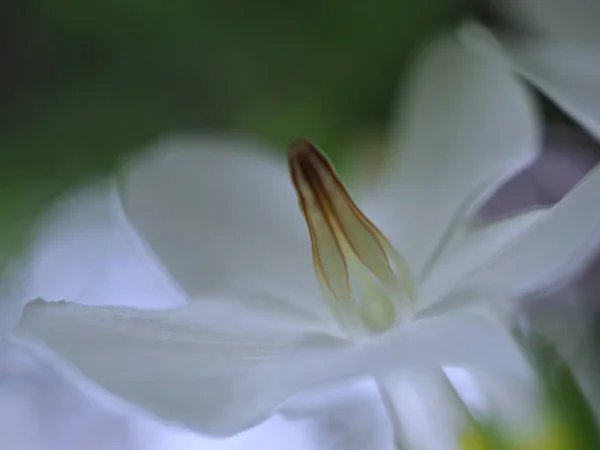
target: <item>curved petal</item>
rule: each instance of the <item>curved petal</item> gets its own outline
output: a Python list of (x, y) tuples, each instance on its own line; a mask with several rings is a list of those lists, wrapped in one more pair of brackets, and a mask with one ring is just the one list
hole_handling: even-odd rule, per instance
[(312, 267), (309, 235), (302, 218), (284, 160), (255, 142), (224, 137), (181, 136), (163, 139), (150, 148), (148, 152), (124, 167), (120, 179), (120, 192), (127, 217), (173, 275), (190, 295), (196, 298), (215, 292), (247, 296), (251, 293), (276, 297), (283, 301), (292, 300), (297, 308), (322, 312), (325, 306), (320, 297), (318, 286)]
[(479, 314), (462, 312), (418, 321), (399, 328), (392, 333), (355, 344), (330, 337), (297, 322), (288, 322), (236, 303), (232, 309), (226, 299), (218, 299), (208, 309), (209, 301), (194, 302), (182, 308), (162, 312), (115, 308), (87, 307), (65, 302), (49, 304), (38, 302), (28, 305), (16, 332), (19, 336), (41, 340), (57, 353), (67, 358), (85, 375), (114, 394), (134, 403), (161, 417), (212, 435), (231, 434), (265, 419), (277, 405), (297, 392), (316, 386), (375, 372), (419, 367), (423, 364), (439, 364), (472, 365), (518, 376), (523, 372), (523, 357), (510, 337), (498, 324)]
[(283, 447), (297, 450), (319, 449), (324, 441), (320, 437), (329, 437), (331, 442), (335, 442), (335, 433), (326, 436), (318, 430), (313, 420), (291, 421), (275, 416), (259, 426), (228, 439), (215, 440), (171, 427), (166, 427), (146, 416), (137, 414), (110, 398), (99, 398), (86, 386), (79, 385), (63, 366), (53, 364), (53, 358), (37, 346), (11, 339), (4, 339), (0, 344), (0, 433), (2, 437), (2, 448), (20, 450), (47, 450), (84, 449), (88, 450), (193, 449), (243, 449), (254, 448), (278, 450)]
[(441, 367), (434, 367), (414, 373), (399, 373), (378, 377), (378, 383), (382, 398), (389, 412), (390, 419), (394, 425), (395, 437), (397, 448), (404, 448), (428, 450), (460, 450), (459, 443), (461, 434), (467, 431), (470, 425), (469, 418), (463, 405), (442, 371)]
[[(372, 345), (363, 347), (367, 354), (363, 357), (378, 375), (390, 369), (412, 369), (427, 366), (456, 366), (494, 371), (500, 375), (510, 376), (518, 378), (531, 376), (530, 366), (518, 345), (503, 324), (485, 314), (479, 312), (466, 310), (459, 310), (413, 321), (402, 326), (381, 337), (381, 343), (374, 339)], [(385, 360), (387, 364), (382, 364), (379, 360)], [(390, 357), (397, 354), (397, 358)]]
[(450, 295), (456, 287), (467, 280), (484, 265), (494, 258), (516, 239), (529, 232), (531, 228), (548, 214), (547, 210), (540, 209), (531, 211), (490, 224), (468, 226), (455, 232), (444, 250), (436, 260), (432, 268), (420, 287), (420, 296), (417, 309), (423, 313), (434, 305), (439, 310), (440, 306), (447, 310), (457, 306), (457, 302), (462, 302), (466, 299), (471, 300), (488, 302), (493, 299), (486, 297), (467, 297)]
[(161, 417), (210, 434), (232, 434), (267, 417), (273, 407), (298, 390), (298, 380), (310, 382), (322, 372), (305, 373), (302, 358), (293, 358), (296, 347), (314, 335), (314, 342), (323, 342), (323, 349), (344, 344), (322, 334), (322, 329), (311, 329), (313, 322), (300, 323), (294, 315), (275, 315), (271, 307), (262, 309), (229, 299), (206, 300), (183, 307), (160, 312), (120, 308), (89, 307), (66, 302), (53, 303), (33, 302), (26, 307), (22, 320), (14, 332), (19, 336), (41, 340), (57, 353), (65, 356), (86, 376), (111, 392), (148, 410)]
[[(515, 39), (499, 37), (496, 41), (489, 32), (477, 25), (470, 23), (461, 28), (460, 36), (466, 43), (481, 46), (487, 50), (497, 52), (500, 48), (516, 72), (547, 96), (599, 141), (600, 139), (600, 52), (596, 44), (600, 36), (597, 25), (594, 25), (595, 38), (581, 38), (575, 30), (573, 36), (565, 36), (560, 33), (550, 33), (546, 36), (538, 36)], [(575, 11), (578, 7), (569, 5), (569, 9)], [(574, 30), (578, 25), (572, 24)]]
[(545, 94), (592, 135), (600, 141), (600, 49), (593, 43), (586, 47), (578, 43), (552, 42), (541, 40), (527, 40), (506, 48), (517, 72)]
[(69, 192), (53, 204), (34, 229), (34, 238), (24, 256), (14, 262), (2, 284), (4, 308), (11, 304), (14, 311), (3, 310), (2, 319), (6, 331), (16, 322), (25, 302), (40, 298), (50, 301), (67, 300), (89, 305), (117, 305), (163, 309), (184, 304), (185, 296), (151, 251), (128, 224), (119, 203), (117, 194), (110, 183), (92, 183)]
[(502, 298), (514, 298), (556, 287), (576, 275), (599, 249), (600, 237), (600, 209), (597, 204), (600, 197), (600, 166), (597, 166), (561, 201), (531, 227), (499, 252), (495, 256), (464, 280), (463, 287), (484, 289)]
[[(422, 298), (418, 305), (420, 310), (425, 310), (441, 300), (448, 300), (435, 307), (436, 312), (441, 307), (446, 310), (458, 306), (453, 302), (465, 297), (446, 295), (452, 292), (453, 288), (471, 277), (474, 272), (493, 258), (515, 239), (528, 232), (528, 229), (547, 214), (548, 208), (533, 209), (537, 205), (542, 204), (550, 206), (556, 203), (599, 162), (589, 151), (570, 148), (577, 143), (571, 134), (569, 141), (561, 140), (550, 143), (551, 147), (530, 167), (501, 188), (478, 213), (489, 221), (496, 216), (497, 222), (484, 224), (482, 218), (464, 227), (457, 227), (444, 250), (440, 254), (432, 266), (421, 287)], [(514, 211), (520, 209), (522, 214), (511, 216)], [(569, 146), (568, 150), (560, 147)]]
[(535, 110), (527, 91), (511, 73), (510, 68), (498, 52), (481, 53), (460, 45), (456, 38), (447, 36), (435, 42), (419, 60), (400, 104), (400, 126), (393, 128), (393, 139), (397, 154), (389, 162), (378, 204), (373, 206), (375, 221), (405, 256), (418, 277), (443, 244), (450, 226), (504, 182), (535, 159), (540, 149), (540, 134)]

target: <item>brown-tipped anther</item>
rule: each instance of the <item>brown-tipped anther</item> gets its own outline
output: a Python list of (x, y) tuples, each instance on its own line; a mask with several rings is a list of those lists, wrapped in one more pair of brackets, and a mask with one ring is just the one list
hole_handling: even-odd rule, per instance
[(344, 185), (338, 177), (331, 162), (308, 140), (298, 140), (290, 147), (288, 156), (291, 178), (296, 191), (300, 208), (306, 220), (310, 234), (315, 272), (323, 287), (340, 305), (344, 305), (370, 329), (385, 329), (396, 317), (394, 305), (388, 294), (400, 287), (402, 277), (391, 265), (393, 259), (395, 269), (404, 264), (398, 264), (399, 258), (387, 239), (359, 209), (352, 200)]
[(297, 190), (301, 181), (305, 182), (310, 189), (319, 197), (325, 194), (327, 180), (335, 180), (337, 184), (342, 185), (335, 173), (333, 166), (321, 152), (310, 142), (303, 139), (295, 141), (289, 149), (288, 156), (292, 180)]
[(312, 143), (306, 140), (298, 140), (290, 148), (288, 156), (291, 178), (297, 194), (299, 205), (308, 225), (312, 245), (313, 261), (317, 275), (326, 285), (328, 290), (337, 298), (344, 298), (350, 296), (350, 289), (346, 265), (340, 241), (339, 219), (335, 215), (333, 200), (339, 193), (332, 192), (331, 185), (340, 183), (331, 164)]

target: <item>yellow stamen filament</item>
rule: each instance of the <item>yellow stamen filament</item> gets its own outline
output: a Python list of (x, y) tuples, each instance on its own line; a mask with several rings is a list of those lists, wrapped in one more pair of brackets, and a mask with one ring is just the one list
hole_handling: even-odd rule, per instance
[(346, 316), (351, 308), (359, 321), (371, 331), (382, 331), (389, 328), (396, 320), (396, 308), (390, 297), (400, 296), (411, 291), (405, 284), (408, 280), (407, 268), (400, 256), (393, 248), (387, 239), (359, 209), (352, 200), (346, 189), (336, 174), (332, 165), (322, 153), (308, 141), (302, 140), (292, 145), (289, 152), (289, 162), (291, 177), (298, 196), (299, 204), (307, 223), (312, 244), (313, 262), (318, 279), (335, 300), (333, 308), (339, 314), (342, 310)]

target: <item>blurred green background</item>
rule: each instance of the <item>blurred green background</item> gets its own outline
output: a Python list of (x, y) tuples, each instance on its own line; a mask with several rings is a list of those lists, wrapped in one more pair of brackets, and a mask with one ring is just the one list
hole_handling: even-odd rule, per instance
[(171, 129), (237, 129), (257, 134), (284, 146), (297, 136), (308, 136), (334, 152), (363, 130), (377, 129), (383, 125), (394, 88), (410, 53), (437, 28), (455, 22), (468, 11), (467, 0), (407, 0), (274, 2), (265, 0), (224, 0), (219, 2), (188, 0), (128, 0), (96, 2), (73, 0), (10, 0), (0, 5), (0, 115), (0, 137), (3, 189), (14, 182), (43, 183), (52, 191), (94, 172), (107, 171), (122, 154)]
[(110, 0), (103, 2), (72, 0), (6, 0), (0, 4), (0, 219), (4, 223), (3, 246), (12, 254), (20, 249), (23, 233), (43, 204), (82, 179), (109, 171), (124, 154), (138, 149), (150, 140), (170, 130), (209, 129), (239, 130), (270, 140), (283, 149), (296, 137), (308, 137), (327, 150), (337, 163), (344, 159), (339, 150), (354, 148), (353, 142), (365, 136), (375, 136), (383, 130), (394, 90), (411, 53), (438, 29), (456, 22), (476, 7), (472, 0), (344, 0), (291, 2), (224, 0), (218, 2), (202, 0)]

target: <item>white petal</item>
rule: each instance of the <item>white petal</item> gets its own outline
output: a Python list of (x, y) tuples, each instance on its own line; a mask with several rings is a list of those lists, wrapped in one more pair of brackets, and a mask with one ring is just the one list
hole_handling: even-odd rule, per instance
[(436, 260), (431, 271), (427, 274), (420, 288), (420, 296), (417, 307), (422, 313), (431, 314), (432, 310), (426, 311), (430, 308), (435, 307), (438, 313), (441, 308), (448, 310), (457, 307), (457, 303), (465, 300), (489, 302), (491, 298), (484, 296), (455, 296), (451, 295), (457, 287), (468, 280), (484, 265), (488, 263), (516, 239), (529, 232), (530, 228), (547, 215), (548, 211), (542, 209), (526, 212), (491, 224), (473, 225), (460, 228), (455, 232), (444, 250)]
[[(503, 52), (515, 71), (547, 96), (598, 140), (600, 138), (600, 51), (597, 46), (600, 35), (596, 22), (589, 30), (594, 36), (584, 37), (576, 30), (584, 25), (578, 22), (569, 24), (570, 31), (566, 33), (557, 30), (544, 36), (511, 38), (499, 36), (497, 40), (481, 26), (471, 23), (464, 24), (459, 33), (461, 38), (469, 47), (474, 45), (488, 52)], [(564, 2), (564, 10), (569, 10), (580, 14), (578, 7)], [(591, 7), (598, 13), (588, 17), (584, 21), (600, 13), (600, 6)], [(568, 23), (569, 19), (560, 17), (560, 20)], [(550, 24), (551, 29), (556, 28)]]
[(384, 400), (388, 406), (390, 418), (393, 422), (396, 436), (396, 441), (398, 448), (405, 448), (425, 450), (459, 450), (459, 440), (461, 433), (467, 431), (469, 424), (464, 408), (449, 382), (444, 375), (440, 366), (417, 372), (398, 373), (378, 378), (381, 393)]
[[(514, 339), (505, 326), (488, 315), (473, 311), (461, 310), (417, 320), (403, 324), (383, 335), (374, 336), (351, 347), (337, 345), (305, 345), (298, 349), (298, 358), (303, 361), (302, 366), (304, 372), (313, 374), (313, 383), (324, 383), (366, 374), (379, 374), (396, 371), (413, 371), (429, 366), (455, 365), (493, 371), (518, 378), (530, 376), (529, 364)], [(308, 378), (303, 379), (292, 372), (292, 376), (299, 379), (298, 384), (307, 383)], [(326, 360), (326, 371), (322, 369)]]
[(502, 298), (518, 297), (556, 287), (576, 275), (599, 249), (600, 237), (600, 209), (597, 204), (600, 197), (600, 166), (597, 166), (591, 173), (541, 219), (525, 233), (513, 240), (493, 258), (473, 273), (465, 284), (469, 288), (483, 289)]
[[(88, 307), (66, 302), (54, 303), (33, 302), (26, 307), (23, 318), (15, 332), (19, 336), (41, 340), (56, 352), (67, 357), (82, 373), (109, 391), (162, 417), (210, 434), (227, 434), (239, 431), (267, 417), (273, 407), (298, 389), (298, 380), (305, 380), (309, 383), (322, 372), (303, 374), (303, 360), (292, 358), (295, 346), (315, 335), (314, 341), (318, 348), (320, 340), (335, 346), (336, 340), (310, 328), (310, 323), (302, 324), (292, 314), (290, 322), (271, 313), (272, 309), (259, 309), (234, 300), (219, 299), (194, 302), (184, 307), (165, 311), (146, 311), (124, 308)], [(291, 370), (295, 378), (287, 382)]]
[[(283, 447), (298, 450), (320, 449), (322, 433), (318, 432), (314, 421), (304, 420), (289, 421), (277, 415), (259, 426), (228, 439), (217, 440), (165, 426), (139, 414), (135, 414), (108, 398), (96, 398), (90, 390), (74, 381), (64, 366), (53, 365), (53, 358), (40, 348), (24, 342), (6, 339), (0, 342), (0, 431), (3, 449), (14, 450), (179, 450), (241, 449), (258, 448), (268, 450), (279, 450)], [(331, 433), (332, 443), (336, 433)]]
[(74, 450), (78, 449), (101, 450), (121, 449), (126, 450), (140, 449), (142, 440), (138, 440), (136, 417), (107, 398), (95, 398), (70, 383), (69, 379), (39, 348), (11, 339), (1, 339), (0, 344), (0, 433), (3, 450)]
[(192, 297), (199, 297), (212, 292), (254, 294), (279, 297), (283, 302), (292, 298), (298, 308), (321, 310), (325, 305), (318, 300), (319, 292), (312, 266), (309, 236), (282, 156), (253, 142), (235, 138), (190, 136), (169, 138), (158, 142), (144, 155), (123, 168), (121, 183), (121, 196), (127, 216), (172, 274)]
[[(373, 347), (365, 346), (365, 351), (371, 354), (364, 357), (380, 374), (387, 368), (410, 369), (424, 365), (445, 366), (457, 366), (494, 371), (501, 375), (518, 377), (530, 377), (529, 364), (512, 336), (503, 324), (485, 314), (473, 311), (461, 310), (410, 322), (392, 331), (381, 338), (384, 342), (379, 347), (375, 341)], [(390, 359), (390, 355), (396, 355), (387, 365), (379, 363), (379, 359)], [(411, 364), (402, 364), (403, 360)], [(386, 350), (390, 351), (386, 356)]]
[(482, 53), (462, 47), (454, 37), (445, 37), (435, 42), (420, 59), (400, 104), (400, 126), (393, 129), (396, 155), (390, 162), (384, 184), (380, 208), (387, 211), (373, 214), (373, 218), (407, 258), (417, 277), (443, 243), (448, 230), (455, 220), (468, 213), (475, 203), (490, 195), (497, 187), (535, 159), (540, 148), (540, 139), (536, 114), (527, 91), (511, 73), (509, 67), (497, 52)]
[(600, 51), (596, 43), (585, 46), (578, 43), (537, 40), (529, 40), (525, 42), (516, 43), (506, 49), (509, 54), (517, 72), (545, 94), (592, 135), (600, 140)]
[(6, 330), (15, 323), (25, 302), (39, 298), (50, 301), (67, 300), (90, 305), (115, 305), (146, 307), (153, 309), (174, 307), (184, 303), (184, 295), (150, 250), (130, 227), (123, 214), (116, 192), (109, 182), (87, 185), (69, 192), (52, 205), (36, 226), (33, 239), (23, 257), (13, 263), (3, 281), (3, 308), (12, 305), (13, 311), (3, 311), (2, 318)]
[(243, 311), (240, 304), (230, 309), (227, 299), (219, 299), (209, 310), (208, 301), (196, 302), (179, 309), (157, 312), (118, 308), (87, 307), (66, 303), (43, 304), (38, 302), (28, 305), (21, 323), (16, 331), (19, 336), (41, 340), (56, 352), (64, 356), (89, 378), (114, 394), (134, 403), (161, 417), (212, 435), (232, 434), (265, 419), (277, 405), (294, 394), (311, 387), (381, 371), (413, 368), (426, 364), (472, 365), (519, 376), (523, 373), (523, 357), (509, 335), (497, 324), (476, 313), (457, 313), (419, 321), (399, 328), (392, 333), (357, 344), (346, 343), (294, 322), (287, 322), (249, 307)]

